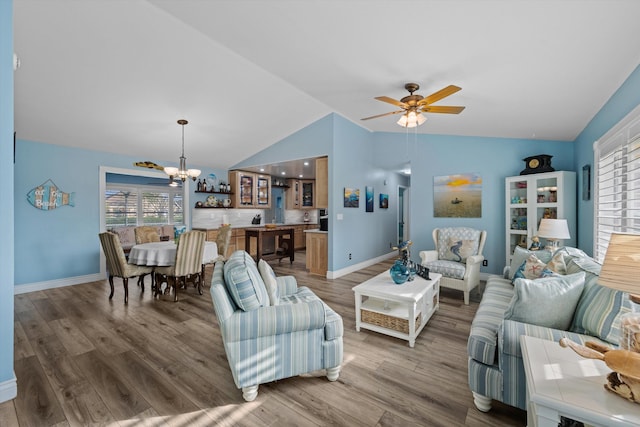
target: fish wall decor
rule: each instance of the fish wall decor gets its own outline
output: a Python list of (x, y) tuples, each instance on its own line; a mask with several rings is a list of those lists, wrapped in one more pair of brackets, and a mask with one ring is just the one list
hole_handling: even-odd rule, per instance
[(42, 184), (34, 188), (27, 193), (27, 199), (35, 208), (43, 210), (51, 210), (61, 206), (74, 206), (75, 193), (65, 193), (60, 190), (50, 178)]
[(164, 167), (157, 164), (153, 162), (147, 161), (140, 161), (134, 163), (134, 166), (152, 169), (163, 170), (164, 170)]

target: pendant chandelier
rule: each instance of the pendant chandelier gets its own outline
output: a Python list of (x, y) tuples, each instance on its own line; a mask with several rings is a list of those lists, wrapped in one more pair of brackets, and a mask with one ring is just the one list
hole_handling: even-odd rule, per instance
[(186, 159), (184, 155), (184, 125), (188, 124), (188, 120), (181, 119), (176, 122), (182, 126), (182, 152), (179, 163), (179, 168), (173, 167), (164, 167), (164, 172), (170, 177), (170, 181), (174, 181), (174, 178), (179, 178), (184, 182), (187, 178), (191, 178), (194, 182), (201, 173), (201, 170), (197, 169), (187, 169), (186, 164)]

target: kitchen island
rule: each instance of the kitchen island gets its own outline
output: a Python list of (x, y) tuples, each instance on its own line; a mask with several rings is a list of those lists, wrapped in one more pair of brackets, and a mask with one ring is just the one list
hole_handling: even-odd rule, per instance
[[(252, 237), (256, 239), (256, 252), (255, 259), (257, 263), (261, 258), (267, 260), (274, 259), (281, 259), (288, 256), (292, 264), (295, 257), (295, 249), (294, 245), (295, 239), (295, 228), (284, 225), (273, 228), (261, 227), (245, 228), (245, 250), (250, 254)], [(274, 253), (268, 254), (264, 254), (264, 242), (266, 238), (280, 236), (277, 240), (279, 246)]]

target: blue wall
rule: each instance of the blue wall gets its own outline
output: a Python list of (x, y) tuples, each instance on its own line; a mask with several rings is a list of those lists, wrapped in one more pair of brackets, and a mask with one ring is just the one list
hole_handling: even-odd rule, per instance
[[(486, 273), (500, 273), (505, 263), (505, 199), (504, 179), (509, 176), (518, 175), (525, 165), (522, 159), (528, 156), (542, 153), (552, 155), (552, 166), (557, 170), (573, 170), (573, 144), (569, 142), (539, 141), (527, 140), (436, 135), (405, 135), (389, 133), (378, 133), (375, 138), (376, 164), (382, 167), (411, 162), (411, 238), (413, 242), (413, 258), (417, 260), (419, 250), (435, 248), (432, 236), (432, 229), (447, 226), (466, 226), (487, 230), (487, 241), (483, 253), (489, 265), (481, 270)], [(458, 173), (478, 173), (482, 179), (482, 218), (433, 218), (433, 177)]]
[(13, 44), (12, 0), (1, 0), (0, 5), (0, 95), (0, 152), (0, 236), (2, 236), (2, 245), (0, 245), (0, 402), (15, 398), (16, 388), (13, 360), (14, 293), (14, 198), (13, 131), (14, 133)]
[[(613, 95), (579, 135), (575, 142), (575, 158), (574, 167), (576, 171), (580, 171), (584, 165), (591, 165), (592, 169), (591, 178), (591, 189), (595, 188), (593, 179), (595, 175), (593, 151), (593, 143), (614, 126), (640, 103), (640, 66), (638, 66), (621, 86)], [(578, 230), (579, 238), (578, 243), (579, 247), (589, 254), (593, 255), (594, 241), (594, 212), (593, 197), (588, 201), (584, 201), (579, 196), (578, 205)], [(580, 172), (578, 172), (578, 182), (582, 182)]]
[[(96, 151), (78, 149), (28, 141), (18, 139), (16, 150), (15, 191), (15, 233), (22, 237), (15, 242), (15, 285), (28, 284), (100, 273), (100, 247), (97, 235), (100, 231), (99, 167), (104, 166), (149, 172), (148, 169), (134, 168), (133, 163), (142, 159)], [(39, 210), (27, 202), (27, 192), (48, 180), (52, 180), (61, 190), (68, 193), (75, 192), (75, 207), (63, 206), (53, 210)], [(204, 176), (210, 173), (226, 176), (226, 171), (216, 171), (200, 167)], [(188, 181), (190, 188), (190, 201), (198, 200), (194, 193), (195, 183)], [(191, 211), (190, 205), (184, 210)]]

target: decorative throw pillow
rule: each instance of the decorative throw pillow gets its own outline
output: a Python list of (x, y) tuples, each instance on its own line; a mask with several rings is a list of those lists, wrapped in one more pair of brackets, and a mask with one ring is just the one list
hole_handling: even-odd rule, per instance
[(533, 254), (542, 262), (546, 263), (550, 261), (553, 255), (553, 253), (547, 250), (530, 251), (517, 245), (511, 258), (511, 262), (509, 272), (509, 279), (513, 279), (516, 272), (523, 262), (525, 262), (528, 257)]
[(264, 282), (261, 277), (254, 260), (251, 256), (244, 251), (238, 250), (232, 254), (228, 261), (224, 265), (224, 279), (229, 293), (238, 307), (244, 311), (249, 311), (261, 307), (269, 305), (269, 297)]
[(514, 294), (509, 306), (505, 312), (504, 318), (530, 324), (562, 330), (567, 330), (571, 324), (574, 312), (583, 290), (585, 276), (583, 272), (570, 275), (547, 277), (534, 280), (524, 279), (516, 279), (514, 285)]
[(272, 306), (278, 305), (280, 300), (279, 295), (279, 291), (275, 273), (271, 267), (264, 259), (260, 259), (258, 263), (258, 269), (262, 278), (264, 282), (269, 296), (270, 304)]
[(546, 268), (558, 274), (564, 275), (567, 274), (567, 268), (564, 255), (562, 252), (558, 251), (554, 255), (550, 261), (546, 264)]
[(527, 259), (518, 269), (514, 275), (512, 283), (519, 278), (523, 278), (533, 280), (542, 277), (546, 277), (550, 276), (554, 274), (554, 272), (548, 269), (546, 264), (538, 259), (535, 255), (531, 254)]
[(461, 239), (450, 237), (447, 243), (447, 251), (445, 259), (453, 261), (461, 262), (465, 262), (468, 257), (473, 255), (476, 253), (477, 247), (478, 242), (474, 240), (469, 240)]

